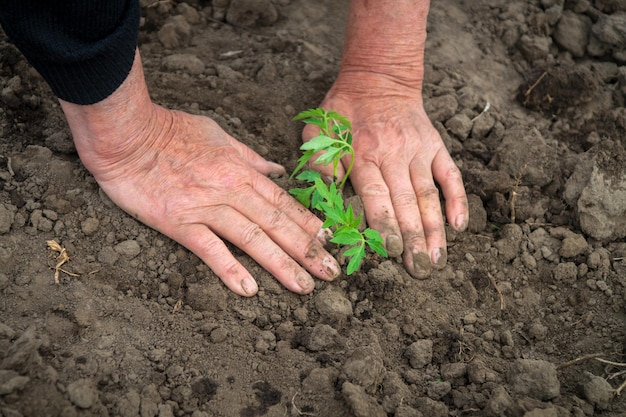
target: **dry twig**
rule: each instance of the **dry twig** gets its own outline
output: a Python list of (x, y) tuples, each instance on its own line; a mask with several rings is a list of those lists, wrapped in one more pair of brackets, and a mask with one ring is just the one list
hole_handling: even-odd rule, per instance
[(70, 276), (75, 277), (81, 276), (79, 274), (73, 273), (61, 268), (70, 258), (65, 248), (64, 248), (54, 240), (48, 240), (47, 242), (48, 248), (54, 252), (59, 252), (55, 259), (57, 263), (54, 267), (50, 267), (55, 271), (54, 275), (55, 285), (60, 283), (59, 277), (59, 273), (62, 272)]
[(500, 310), (504, 310), (506, 306), (505, 304), (505, 300), (503, 296), (503, 294), (501, 290), (497, 284), (494, 277), (489, 273), (487, 273), (487, 276), (490, 282), (498, 293), (500, 300)]

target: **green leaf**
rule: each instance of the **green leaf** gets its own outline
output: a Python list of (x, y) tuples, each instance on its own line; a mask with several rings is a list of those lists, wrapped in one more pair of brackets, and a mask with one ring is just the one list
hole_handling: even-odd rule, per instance
[(308, 118), (323, 118), (326, 112), (324, 109), (320, 108), (316, 108), (314, 109), (310, 109), (303, 111), (294, 117), (293, 118), (292, 120), (296, 121)]
[(333, 233), (333, 238), (329, 241), (336, 244), (345, 245), (351, 245), (359, 243), (363, 240), (361, 233), (356, 229), (344, 227), (339, 229)]
[(384, 246), (383, 240), (379, 232), (373, 229), (367, 228), (363, 233), (366, 238), (366, 242), (370, 249), (371, 249), (378, 254), (384, 257), (389, 256)]
[(327, 113), (328, 117), (329, 117), (339, 122), (343, 125), (347, 127), (347, 129), (351, 129), (351, 122), (345, 117), (333, 110), (331, 110)]
[(301, 204), (307, 208), (310, 208), (311, 200), (311, 196), (314, 190), (313, 186), (305, 188), (299, 189), (297, 188), (289, 190), (289, 193), (293, 195)]
[(312, 183), (314, 183), (316, 179), (321, 179), (321, 175), (319, 172), (311, 170), (306, 170), (302, 172), (296, 177), (296, 179), (306, 181)]
[(298, 164), (290, 176), (290, 178), (293, 178), (296, 173), (298, 173), (311, 158), (314, 154), (316, 152), (312, 151), (306, 151), (308, 152), (304, 152), (302, 156), (298, 159)]
[(326, 166), (333, 162), (333, 161), (337, 160), (341, 158), (342, 149), (336, 148), (329, 148), (324, 150), (324, 153), (321, 155), (314, 161), (316, 164), (320, 164)]
[(353, 255), (349, 262), (347, 266), (347, 275), (350, 275), (359, 269), (361, 265), (362, 261), (365, 256), (365, 251), (363, 246), (358, 247), (359, 251), (354, 255)]
[(323, 135), (319, 135), (302, 144), (300, 147), (301, 150), (312, 150), (316, 152), (322, 151), (327, 149), (333, 146), (339, 140)]

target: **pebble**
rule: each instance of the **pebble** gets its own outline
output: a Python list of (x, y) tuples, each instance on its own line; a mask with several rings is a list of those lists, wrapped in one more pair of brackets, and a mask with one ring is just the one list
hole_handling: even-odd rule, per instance
[(14, 370), (21, 373), (24, 373), (32, 363), (35, 363), (41, 360), (38, 350), (41, 345), (41, 341), (35, 337), (35, 327), (31, 326), (11, 345), (5, 355), (5, 357), (0, 364), (0, 369)]
[(196, 55), (190, 54), (175, 54), (164, 57), (161, 63), (163, 68), (169, 71), (182, 71), (194, 75), (198, 75), (203, 73), (205, 69), (205, 65), (203, 61), (199, 59)]
[(80, 379), (73, 382), (67, 386), (67, 392), (69, 397), (73, 404), (82, 409), (89, 409), (98, 399), (98, 392), (92, 385), (91, 380), (85, 379)]
[(542, 360), (518, 359), (513, 362), (510, 368), (508, 375), (508, 381), (511, 385), (512, 392), (521, 395), (526, 395), (542, 401), (548, 401), (560, 395), (560, 384), (557, 375), (556, 365)]
[(431, 363), (432, 359), (433, 351), (433, 344), (432, 340), (428, 339), (423, 339), (415, 342), (410, 345), (406, 350), (405, 355), (409, 361), (410, 366), (415, 369), (419, 369), (424, 367)]
[(270, 26), (277, 22), (279, 16), (277, 10), (270, 0), (232, 0), (226, 14), (226, 18), (227, 22), (233, 25), (246, 28), (252, 28), (262, 26)]
[(568, 258), (573, 258), (586, 252), (588, 245), (586, 240), (583, 235), (577, 234), (573, 234), (569, 236), (564, 238), (559, 253), (561, 257)]
[(348, 299), (336, 290), (329, 288), (319, 293), (315, 299), (315, 306), (318, 312), (322, 317), (334, 319), (351, 317), (353, 313), (352, 305)]
[(387, 414), (375, 398), (367, 394), (364, 388), (349, 382), (344, 382), (342, 386), (342, 396), (353, 412), (355, 417), (387, 417)]
[(598, 409), (604, 410), (608, 409), (610, 403), (615, 391), (611, 385), (603, 378), (589, 373), (587, 373), (588, 379), (582, 386), (585, 398)]
[(20, 376), (17, 372), (10, 370), (0, 370), (0, 396), (10, 394), (22, 390), (30, 380), (30, 378), (24, 376)]
[(97, 256), (97, 260), (102, 263), (108, 265), (114, 265), (119, 258), (119, 254), (115, 251), (113, 247), (109, 246), (105, 246), (98, 252)]
[(114, 247), (115, 252), (127, 259), (131, 259), (137, 256), (141, 252), (141, 248), (138, 242), (134, 240), (127, 240), (122, 242), (121, 242)]
[(368, 393), (373, 394), (377, 389), (379, 385), (383, 381), (385, 370), (381, 356), (375, 352), (375, 350), (369, 347), (361, 347), (354, 350), (351, 355), (344, 364), (343, 370), (349, 380), (354, 383), (364, 388)]
[(335, 345), (339, 336), (338, 332), (330, 326), (325, 324), (317, 324), (312, 330), (310, 334), (304, 342), (304, 346), (309, 350), (315, 352), (325, 350)]
[(100, 224), (99, 219), (90, 217), (85, 220), (81, 223), (81, 229), (83, 233), (87, 236), (94, 234), (98, 229)]
[(14, 221), (15, 217), (15, 211), (12, 206), (8, 206), (4, 204), (0, 204), (0, 234), (4, 234), (10, 231)]

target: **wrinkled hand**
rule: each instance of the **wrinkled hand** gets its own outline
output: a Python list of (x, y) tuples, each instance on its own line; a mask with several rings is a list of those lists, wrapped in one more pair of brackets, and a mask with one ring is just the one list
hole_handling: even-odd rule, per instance
[[(442, 140), (425, 113), (420, 90), (410, 88), (378, 75), (351, 74), (347, 76), (341, 74), (321, 105), (328, 110), (334, 110), (351, 119), (353, 130), (353, 144), (356, 155), (350, 180), (356, 192), (362, 198), (368, 224), (381, 233), (390, 256), (398, 256), (402, 253), (406, 268), (414, 277), (425, 278), (430, 274), (432, 268), (443, 268), (447, 261), (446, 238), (438, 190), (434, 181), (438, 183), (446, 200), (445, 209), (447, 218), (454, 229), (460, 231), (466, 228), (468, 221), (468, 204), (460, 172), (446, 149)], [(315, 126), (307, 126), (303, 133), (303, 140), (308, 140), (318, 133)], [(332, 179), (332, 166), (311, 165)], [(340, 178), (344, 175), (349, 159), (345, 157), (339, 171)], [(351, 82), (344, 82), (348, 77)]]
[(271, 181), (266, 175), (285, 173), (284, 168), (263, 158), (227, 134), (213, 121), (207, 118), (164, 109), (151, 103), (143, 79), (139, 57), (127, 80), (109, 99), (91, 106), (81, 106), (61, 101), (62, 107), (68, 119), (80, 157), (107, 195), (126, 212), (185, 246), (202, 259), (234, 293), (246, 296), (255, 295), (258, 289), (254, 279), (229, 251), (221, 238), (228, 240), (248, 254), (290, 290), (299, 293), (307, 293), (313, 290), (314, 282), (307, 270), (321, 279), (330, 280), (338, 276), (340, 269), (334, 258), (325, 251), (318, 237), (322, 222)]

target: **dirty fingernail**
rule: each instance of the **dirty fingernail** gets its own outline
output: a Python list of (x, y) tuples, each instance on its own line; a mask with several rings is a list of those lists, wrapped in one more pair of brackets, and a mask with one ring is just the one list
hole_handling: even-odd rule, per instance
[(328, 228), (323, 228), (318, 231), (316, 238), (324, 245), (328, 243), (328, 242), (332, 237), (332, 231)]
[(341, 271), (340, 267), (335, 258), (331, 256), (326, 256), (322, 261), (322, 265), (326, 274), (330, 279), (334, 279), (338, 277)]
[(430, 256), (426, 253), (420, 252), (413, 255), (413, 270), (412, 274), (415, 278), (422, 279), (426, 279), (430, 275), (431, 271), (431, 263)]
[(244, 278), (241, 282), (241, 287), (244, 292), (248, 295), (250, 296), (256, 294), (258, 291), (258, 287), (256, 283), (253, 279), (248, 277), (249, 278)]
[(303, 294), (308, 293), (313, 289), (315, 284), (312, 278), (309, 274), (305, 273), (299, 273), (296, 278), (297, 282), (301, 289)]
[(403, 251), (403, 244), (402, 240), (398, 235), (392, 234), (387, 237), (386, 242), (386, 247), (389, 257), (395, 257), (400, 255)]
[(437, 248), (432, 251), (432, 263), (435, 269), (441, 269), (446, 266), (447, 260), (447, 251), (443, 248)]
[(455, 220), (455, 229), (458, 231), (463, 231), (467, 227), (466, 216), (463, 214), (461, 214), (457, 216)]

